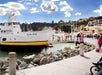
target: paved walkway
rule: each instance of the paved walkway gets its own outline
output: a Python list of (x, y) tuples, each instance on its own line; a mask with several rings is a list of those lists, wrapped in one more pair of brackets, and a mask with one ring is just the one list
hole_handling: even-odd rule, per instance
[(91, 72), (89, 70), (92, 65), (92, 62), (97, 62), (100, 58), (102, 55), (102, 53), (98, 53), (94, 51), (96, 50), (91, 51), (86, 53), (85, 52), (85, 57), (80, 56), (80, 55), (69, 58), (56, 62), (44, 65), (37, 67), (27, 69), (18, 71), (17, 74), (18, 75), (87, 75)]
[(78, 56), (80, 55), (77, 56), (62, 60), (63, 61), (55, 62), (50, 64), (39, 66), (40, 67), (31, 68), (23, 70), (17, 72), (17, 75), (88, 75), (88, 74), (90, 71), (89, 70), (92, 65), (92, 62), (97, 62), (100, 58), (102, 55), (102, 53), (98, 53), (93, 50), (94, 51), (89, 52), (84, 55), (87, 57)]

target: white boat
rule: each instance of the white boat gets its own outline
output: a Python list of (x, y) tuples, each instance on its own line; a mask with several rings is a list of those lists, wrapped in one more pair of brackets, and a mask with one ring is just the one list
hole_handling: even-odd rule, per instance
[(47, 45), (48, 43), (48, 41), (52, 35), (53, 32), (51, 28), (49, 29), (44, 30), (40, 31), (34, 31), (22, 32), (21, 28), (20, 27), (20, 23), (15, 20), (14, 18), (14, 14), (15, 13), (11, 12), (8, 20), (4, 25), (0, 25), (0, 44), (4, 46), (17, 46), (15, 45), (20, 46), (38, 46)]

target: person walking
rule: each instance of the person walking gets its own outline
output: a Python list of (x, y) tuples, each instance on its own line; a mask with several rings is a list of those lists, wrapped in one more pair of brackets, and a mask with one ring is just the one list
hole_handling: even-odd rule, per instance
[(80, 51), (79, 52), (80, 56), (84, 56), (85, 46), (84, 47), (84, 42), (81, 42), (80, 45)]
[(76, 47), (78, 43), (79, 45), (80, 41), (80, 33), (78, 33), (75, 38), (74, 41), (75, 39), (75, 45)]
[(98, 39), (98, 45), (101, 50), (102, 44), (102, 33)]
[(80, 33), (80, 42), (84, 42), (84, 34), (82, 33)]

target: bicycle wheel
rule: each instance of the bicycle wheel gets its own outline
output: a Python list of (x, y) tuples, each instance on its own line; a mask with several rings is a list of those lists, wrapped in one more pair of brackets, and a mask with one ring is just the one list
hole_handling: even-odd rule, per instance
[(97, 67), (96, 66), (92, 66), (90, 69), (90, 73), (92, 74), (89, 75), (94, 75), (98, 72), (96, 72)]

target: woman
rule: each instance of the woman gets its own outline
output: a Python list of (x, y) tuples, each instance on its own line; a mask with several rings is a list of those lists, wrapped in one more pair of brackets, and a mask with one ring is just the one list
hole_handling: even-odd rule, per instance
[(83, 42), (84, 44), (84, 34), (82, 32), (80, 35), (80, 42)]

